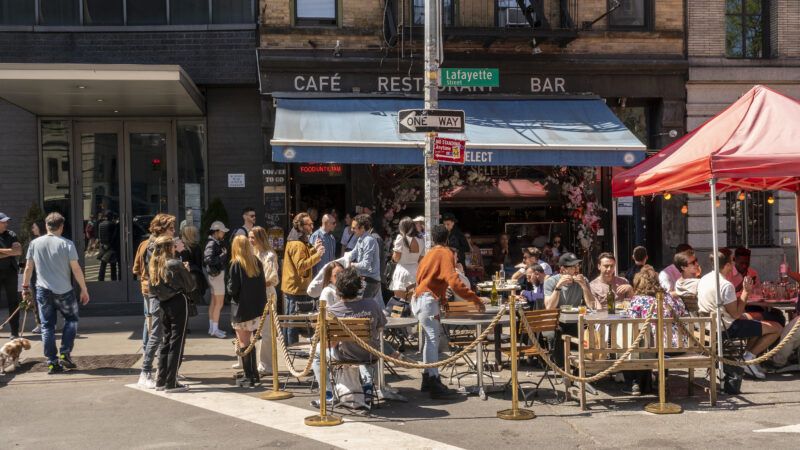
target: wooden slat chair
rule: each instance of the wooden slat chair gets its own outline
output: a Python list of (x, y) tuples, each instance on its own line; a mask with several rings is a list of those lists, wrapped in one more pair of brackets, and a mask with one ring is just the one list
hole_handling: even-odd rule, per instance
[[(278, 315), (277, 318), (280, 328), (279, 333), (284, 329), (296, 329), (306, 333), (309, 337), (313, 335), (316, 327), (317, 315)], [(308, 359), (311, 352), (295, 348), (286, 348), (289, 355), (289, 363), (294, 363), (295, 359), (299, 358)], [(310, 381), (309, 390), (313, 392), (316, 381), (314, 377), (310, 377)], [(289, 381), (292, 377), (290, 373), (285, 379), (283, 385), (283, 389), (286, 389)], [(303, 383), (299, 378), (294, 377), (299, 385)]]
[[(328, 365), (330, 369), (331, 381), (330, 389), (334, 393), (334, 397), (339, 401), (338, 394), (334, 388), (337, 374), (345, 367), (360, 366), (365, 365), (373, 374), (373, 379), (376, 379), (375, 374), (375, 369), (377, 365), (378, 359), (371, 355), (369, 359), (361, 361), (329, 358)], [(327, 337), (329, 346), (333, 348), (340, 343), (356, 343), (356, 341), (344, 328), (341, 324), (330, 318), (326, 323), (327, 329)], [(341, 318), (338, 320), (345, 324), (349, 330), (359, 338), (366, 342), (370, 342), (370, 318)], [(352, 394), (362, 394), (365, 405), (373, 406), (376, 393), (373, 389), (372, 394), (366, 394), (362, 388), (361, 392), (355, 392)]]
[(697, 295), (693, 294), (687, 294), (679, 297), (684, 304), (686, 309), (690, 316), (695, 317), (699, 317), (699, 311)]
[[(534, 335), (530, 336), (527, 329), (520, 319), (518, 326), (518, 348), (517, 352), (518, 358), (542, 357), (550, 353), (549, 349), (533, 345), (533, 341), (539, 343), (543, 333), (551, 332), (555, 332), (558, 327), (560, 312), (559, 308), (553, 309), (522, 311), (530, 326), (530, 330)], [(527, 406), (533, 403), (533, 399), (529, 401), (529, 397), (537, 395), (541, 384), (546, 379), (550, 383), (558, 402), (559, 398), (549, 367), (545, 364), (543, 373), (538, 382), (526, 381), (519, 383), (524, 398)], [(522, 386), (524, 384), (534, 384), (534, 389), (530, 392), (526, 393)], [(505, 355), (511, 358), (511, 348), (506, 348), (502, 350)]]
[[(584, 336), (581, 340), (570, 336), (563, 336), (565, 349), (565, 371), (572, 373), (572, 366), (577, 366), (579, 375), (583, 377), (603, 371), (612, 365), (616, 359), (610, 359), (610, 354), (622, 355), (638, 335), (641, 329), (646, 323), (644, 319), (597, 319), (580, 316), (577, 330)], [(714, 317), (683, 317), (679, 319), (703, 346), (698, 346), (678, 327), (674, 327), (671, 319), (665, 319), (664, 337), (666, 358), (664, 366), (668, 369), (687, 369), (689, 373), (689, 392), (693, 392), (695, 368), (709, 369), (713, 372), (715, 365), (714, 359), (703, 351), (713, 354), (716, 344), (716, 323)], [(645, 333), (641, 343), (633, 351), (633, 355), (619, 366), (616, 371), (633, 370), (654, 370), (658, 369), (657, 346), (652, 325)], [(582, 410), (586, 410), (586, 383), (581, 381), (579, 399)], [(716, 383), (710, 382), (709, 387), (710, 402), (713, 407), (716, 403)], [(571, 382), (565, 378), (565, 391), (569, 399)], [(571, 348), (571, 343), (576, 343), (579, 349), (577, 356)]]
[[(465, 347), (472, 343), (477, 337), (476, 328), (474, 327), (447, 325), (447, 332), (449, 341), (449, 345), (455, 352), (459, 352)], [(452, 301), (446, 303), (445, 312), (447, 318), (457, 318), (486, 317), (485, 313), (480, 311), (474, 303), (466, 301)], [(456, 363), (451, 364), (450, 376), (448, 380), (448, 384), (452, 384), (452, 380), (455, 378), (459, 387), (461, 378), (477, 373), (477, 366), (467, 352), (462, 358), (465, 362), (467, 366), (467, 370), (462, 373), (456, 373)], [(494, 382), (492, 373), (490, 370), (488, 377)]]

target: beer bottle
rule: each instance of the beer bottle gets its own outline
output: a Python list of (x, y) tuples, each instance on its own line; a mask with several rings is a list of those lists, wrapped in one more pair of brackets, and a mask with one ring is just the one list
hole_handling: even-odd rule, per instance
[(497, 306), (498, 304), (498, 293), (497, 289), (496, 282), (493, 280), (491, 292), (490, 297), (490, 302), (491, 306)]
[(608, 292), (606, 296), (607, 310), (609, 315), (613, 315), (616, 313), (615, 306), (615, 297), (613, 289), (613, 283), (609, 283), (608, 288)]

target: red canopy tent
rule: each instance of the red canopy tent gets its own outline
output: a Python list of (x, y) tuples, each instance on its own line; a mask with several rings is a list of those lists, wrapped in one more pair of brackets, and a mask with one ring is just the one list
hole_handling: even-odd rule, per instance
[[(715, 201), (718, 192), (738, 190), (782, 190), (794, 192), (796, 197), (796, 213), (800, 214), (800, 203), (797, 196), (800, 186), (800, 102), (763, 86), (755, 86), (721, 113), (682, 138), (636, 166), (615, 176), (612, 180), (612, 195), (616, 197), (655, 194), (664, 192), (679, 193), (710, 193), (711, 216), (716, 217)], [(717, 220), (711, 220), (713, 251), (718, 253)], [(800, 267), (800, 220), (796, 220), (796, 243), (798, 247), (798, 267)], [(719, 271), (716, 257), (714, 270)], [(717, 285), (717, 297), (719, 305), (719, 285)], [(720, 355), (722, 342), (719, 338)]]

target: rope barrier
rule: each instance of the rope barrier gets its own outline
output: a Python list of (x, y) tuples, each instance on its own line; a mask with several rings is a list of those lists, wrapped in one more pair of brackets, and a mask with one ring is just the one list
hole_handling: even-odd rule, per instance
[(555, 372), (575, 382), (591, 383), (599, 380), (607, 376), (616, 370), (622, 363), (626, 361), (631, 354), (638, 346), (649, 328), (648, 324), (652, 324), (655, 314), (655, 303), (653, 303), (648, 311), (648, 315), (637, 337), (630, 347), (608, 368), (590, 377), (582, 377), (571, 374), (562, 369), (551, 360), (547, 352), (542, 350), (537, 340), (532, 337), (536, 335), (532, 330), (525, 314), (521, 314), (522, 321), (536, 349), (544, 362)]
[(677, 323), (683, 330), (685, 334), (689, 335), (692, 339), (695, 345), (701, 348), (701, 352), (707, 356), (711, 356), (716, 360), (720, 360), (725, 364), (741, 367), (744, 367), (759, 364), (770, 359), (788, 344), (791, 339), (800, 329), (800, 320), (796, 321), (790, 331), (781, 341), (778, 345), (771, 350), (754, 359), (746, 361), (739, 361), (728, 359), (721, 355), (717, 355), (705, 349), (705, 347), (694, 334), (689, 332), (685, 325), (675, 317), (675, 312), (670, 305), (667, 305), (672, 312), (672, 319), (673, 323)]
[(277, 345), (281, 352), (288, 369), (292, 376), (299, 378), (309, 375), (312, 371), (313, 360), (316, 353), (317, 344), (319, 341), (319, 322), (317, 322), (311, 341), (308, 361), (302, 371), (297, 371), (294, 367), (285, 343), (283, 334), (280, 329), (280, 325), (277, 318), (276, 302), (270, 302), (271, 307), (272, 325), (277, 330)]
[(244, 350), (240, 350), (240, 342), (238, 337), (234, 338), (233, 343), (235, 347), (235, 351), (237, 356), (242, 357), (247, 356), (254, 349), (256, 341), (261, 337), (263, 328), (268, 314), (270, 301), (265, 306), (258, 325), (257, 329), (254, 334), (249, 345)]
[(341, 326), (346, 333), (363, 349), (378, 358), (382, 358), (398, 366), (407, 368), (422, 369), (443, 367), (455, 362), (466, 354), (474, 349), (480, 342), (484, 340), (499, 322), (502, 318), (504, 312), (508, 309), (508, 305), (503, 305), (484, 331), (472, 342), (465, 347), (459, 352), (444, 360), (438, 361), (434, 363), (416, 363), (392, 357), (381, 352), (375, 349), (368, 343), (359, 337), (349, 329), (347, 325), (338, 318), (334, 316), (332, 320)]

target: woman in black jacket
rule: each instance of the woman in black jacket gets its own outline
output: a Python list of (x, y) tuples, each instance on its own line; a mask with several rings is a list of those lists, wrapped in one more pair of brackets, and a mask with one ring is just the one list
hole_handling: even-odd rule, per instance
[[(232, 326), (237, 336), (240, 352), (245, 350), (255, 338), (254, 333), (257, 329), (266, 304), (266, 284), (262, 265), (256, 256), (246, 236), (241, 235), (234, 237), (231, 248), (231, 261), (227, 286), (227, 292), (231, 298), (231, 316)], [(257, 369), (256, 352), (254, 347), (247, 355), (242, 356), (243, 377), (237, 380), (238, 385), (244, 387), (254, 387), (260, 384), (259, 374)]]
[(182, 355), (186, 324), (188, 319), (187, 314), (187, 295), (193, 291), (196, 287), (194, 279), (181, 261), (175, 256), (175, 243), (173, 237), (163, 236), (155, 240), (153, 253), (148, 265), (149, 285), (149, 293), (158, 298), (160, 303), (161, 325), (163, 333), (158, 362), (158, 373), (156, 383), (156, 390), (164, 390), (168, 392), (178, 392), (188, 390), (187, 386), (177, 383), (177, 373)]

